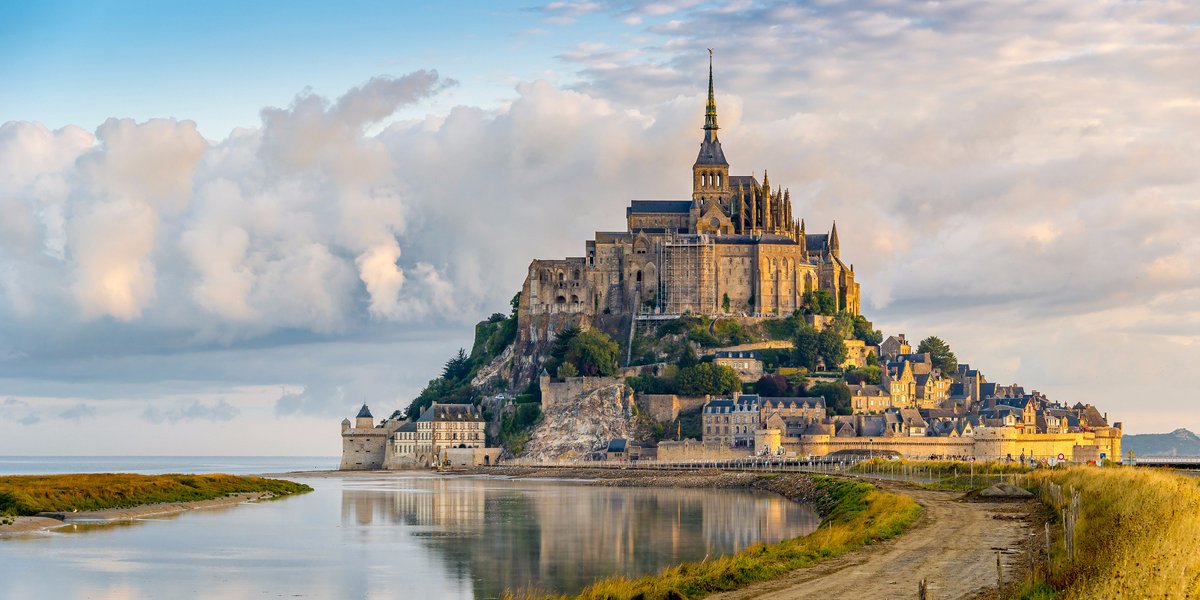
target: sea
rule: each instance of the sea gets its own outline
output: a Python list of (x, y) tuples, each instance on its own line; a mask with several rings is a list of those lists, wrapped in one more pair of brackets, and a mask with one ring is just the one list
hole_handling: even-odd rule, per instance
[(146, 474), (182, 473), (187, 474), (210, 473), (222, 473), (244, 475), (337, 469), (341, 457), (319, 456), (300, 457), (294, 456), (0, 456), (0, 475), (14, 475), (112, 472)]

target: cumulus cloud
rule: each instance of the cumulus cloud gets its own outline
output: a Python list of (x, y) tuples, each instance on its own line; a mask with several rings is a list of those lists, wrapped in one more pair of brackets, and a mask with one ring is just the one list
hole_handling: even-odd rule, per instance
[(188, 421), (230, 421), (237, 417), (241, 411), (235, 406), (229, 403), (224, 399), (219, 399), (215, 402), (203, 402), (196, 400), (189, 403), (169, 407), (149, 406), (142, 412), (141, 417), (148, 422), (157, 424), (164, 423), (176, 423)]
[[(181, 352), (216, 344), (277, 345), (339, 338), (396, 335), (414, 323), (452, 329), (503, 307), (519, 285), (530, 258), (582, 255), (584, 239), (596, 230), (623, 230), (623, 208), (631, 198), (687, 198), (702, 114), (708, 47), (715, 47), (721, 137), (735, 173), (771, 171), (771, 181), (787, 185), (811, 232), (838, 221), (844, 258), (854, 263), (870, 315), (890, 330), (949, 338), (961, 355), (999, 380), (1016, 379), (1067, 399), (1118, 403), (1167, 414), (1173, 390), (1191, 388), (1180, 365), (1200, 358), (1200, 242), (1200, 140), (1180, 133), (1200, 130), (1200, 43), (1196, 36), (1197, 8), (1187, 4), (1039, 2), (1022, 5), (868, 2), (847, 5), (737, 2), (715, 7), (682, 2), (559, 2), (539, 10), (563, 23), (607, 12), (639, 28), (634, 45), (583, 36), (558, 54), (578, 82), (567, 90), (541, 81), (522, 82), (502, 108), (462, 106), (428, 117), (388, 123), (393, 112), (451, 85), (433, 71), (372, 80), (334, 100), (303, 92), (288, 107), (263, 109), (261, 126), (206, 142), (188, 121), (108, 122), (95, 132), (10, 121), (0, 130), (0, 356), (36, 356), (53, 344), (67, 352), (111, 352), (100, 340), (127, 340), (132, 352), (169, 339), (168, 349)], [(377, 356), (371, 370), (260, 381), (304, 391), (283, 394), (274, 404), (277, 416), (340, 414), (358, 401), (362, 381), (381, 380)], [(1123, 372), (1130, 361), (1147, 368), (1148, 400), (1134, 400), (1124, 384), (1099, 385), (1097, 373)], [(413, 392), (429, 375), (412, 374), (403, 385)], [(1085, 367), (1062, 367), (1062, 355)]]

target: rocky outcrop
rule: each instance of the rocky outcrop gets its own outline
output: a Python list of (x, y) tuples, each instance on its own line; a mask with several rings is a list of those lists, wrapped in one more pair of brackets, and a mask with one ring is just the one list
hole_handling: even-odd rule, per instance
[(608, 384), (588, 389), (564, 402), (555, 403), (545, 407), (542, 420), (533, 430), (522, 457), (549, 460), (564, 460), (583, 459), (592, 453), (605, 450), (610, 440), (616, 438), (643, 439), (648, 433), (638, 419), (633, 390), (622, 382), (615, 380)]

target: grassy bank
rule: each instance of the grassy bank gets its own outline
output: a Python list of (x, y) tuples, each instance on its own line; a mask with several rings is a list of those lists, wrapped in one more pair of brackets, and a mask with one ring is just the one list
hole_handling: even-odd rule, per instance
[[(1061, 521), (1056, 523), (1049, 575), (1041, 574), (1042, 583), (1028, 585), (1016, 595), (1023, 598), (1200, 598), (1200, 555), (1194, 547), (1200, 539), (1200, 481), (1167, 471), (1136, 468), (1095, 468), (1079, 467), (1061, 471), (1035, 472), (1030, 480), (1040, 486), (1053, 481), (1067, 494), (1072, 489), (1080, 492), (1080, 510), (1075, 532), (1075, 562), (1070, 561), (1064, 547)], [(1061, 507), (1049, 507), (1059, 516)]]
[[(575, 597), (581, 600), (661, 600), (677, 598), (699, 598), (718, 592), (736, 589), (752, 583), (778, 577), (794, 569), (808, 566), (896, 535), (917, 519), (921, 509), (910, 497), (883, 491), (870, 484), (818, 476), (814, 478), (816, 507), (823, 518), (819, 530), (809, 535), (770, 545), (755, 545), (740, 553), (703, 562), (684, 563), (656, 574), (636, 579), (616, 577), (598, 581)], [(551, 597), (563, 599), (567, 596)]]
[(290, 481), (219, 474), (203, 475), (68, 474), (64, 475), (0, 476), (0, 515), (29, 516), (39, 512), (90, 511), (132, 507), (151, 504), (208, 500), (239, 493), (268, 493), (277, 497), (311, 491), (310, 486)]

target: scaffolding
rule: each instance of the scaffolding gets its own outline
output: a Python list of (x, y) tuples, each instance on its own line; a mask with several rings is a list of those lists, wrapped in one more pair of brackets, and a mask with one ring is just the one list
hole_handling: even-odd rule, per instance
[(661, 315), (678, 315), (688, 312), (713, 312), (715, 305), (714, 300), (715, 288), (712, 243), (707, 235), (685, 235), (675, 234), (660, 245), (661, 280), (657, 305)]

